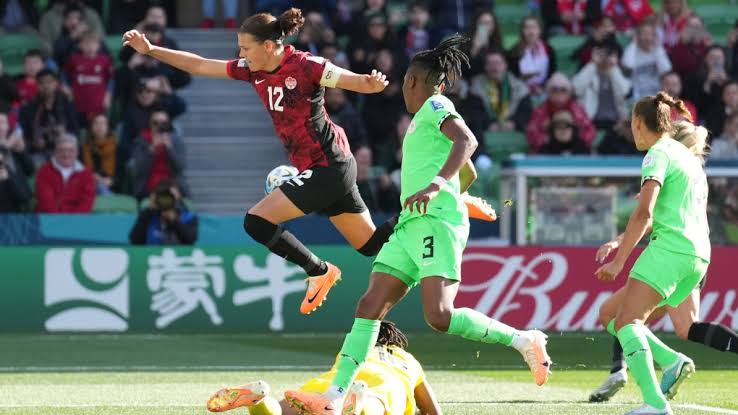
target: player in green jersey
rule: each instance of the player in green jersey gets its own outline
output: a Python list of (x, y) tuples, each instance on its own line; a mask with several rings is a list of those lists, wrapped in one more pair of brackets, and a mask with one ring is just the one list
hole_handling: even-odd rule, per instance
[(501, 343), (519, 350), (540, 386), (548, 380), (551, 363), (545, 348), (546, 337), (541, 331), (519, 331), (472, 309), (454, 307), (454, 299), (459, 287), (462, 254), (467, 241), (469, 226), (467, 214), (461, 195), (477, 177), (470, 158), (477, 145), (476, 139), (454, 108), (452, 102), (441, 93), (461, 76), (462, 65), (468, 65), (468, 58), (458, 47), (466, 38), (456, 35), (440, 43), (435, 49), (421, 52), (413, 57), (405, 75), (402, 89), (407, 110), (415, 115), (403, 142), (403, 159), (401, 171), (401, 198), (404, 202), (402, 213), (393, 233), (376, 258), (367, 291), (359, 301), (352, 330), (345, 338), (336, 367), (337, 372), (327, 393), (318, 395), (289, 390), (285, 394), (287, 401), (303, 413), (318, 415), (338, 414), (348, 389), (376, 339), (380, 322), (393, 306), (403, 298), (413, 286), (420, 284), (425, 319), (433, 329), (483, 343)]
[[(615, 258), (595, 271), (598, 279), (612, 282), (620, 272), (633, 249), (651, 227), (652, 231), (649, 245), (641, 254), (631, 270), (624, 289), (623, 299), (615, 317), (607, 325), (607, 330), (618, 337), (626, 357), (626, 361), (642, 392), (644, 405), (628, 414), (673, 414), (666, 398), (674, 395), (682, 382), (694, 372), (694, 363), (688, 357), (673, 350), (660, 341), (644, 324), (657, 308), (665, 305), (676, 307), (688, 297), (703, 278), (709, 264), (711, 250), (706, 210), (708, 187), (702, 163), (688, 148), (671, 137), (673, 129), (670, 112), (674, 109), (689, 119), (689, 114), (682, 101), (673, 99), (662, 91), (658, 95), (641, 98), (634, 107), (631, 125), (638, 150), (648, 150), (642, 164), (642, 185), (638, 205), (631, 216)], [(660, 387), (657, 382), (654, 367), (654, 361), (662, 368), (663, 374)]]
[[(719, 351), (738, 353), (738, 333), (726, 326), (717, 322), (700, 321), (700, 293), (706, 282), (706, 275), (697, 288), (693, 290), (689, 296), (676, 307), (668, 306), (660, 307), (651, 314), (648, 322), (654, 322), (659, 320), (667, 313), (673, 325), (674, 331), (679, 338), (708, 346)], [(605, 380), (590, 396), (589, 401), (594, 402), (600, 402), (608, 400), (624, 387), (627, 382), (627, 366), (623, 359), (623, 351), (618, 339), (614, 336), (612, 361), (613, 365), (609, 375)], [(674, 123), (674, 129), (673, 138), (687, 147), (700, 161), (704, 162), (708, 132), (704, 127), (696, 126), (687, 120), (681, 120)], [(600, 307), (600, 321), (606, 325), (615, 316), (622, 301), (625, 290), (621, 288), (606, 300)], [(617, 250), (623, 238), (622, 234), (616, 238), (602, 245), (598, 250), (596, 256), (596, 261), (602, 263), (612, 252)], [(666, 395), (670, 400), (673, 395)]]

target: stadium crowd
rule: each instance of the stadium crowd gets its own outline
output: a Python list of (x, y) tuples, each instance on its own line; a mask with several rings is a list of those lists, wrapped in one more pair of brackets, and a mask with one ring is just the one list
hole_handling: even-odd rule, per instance
[[(502, 158), (495, 150), (497, 136), (512, 138), (531, 154), (635, 154), (630, 125), (630, 108), (635, 99), (664, 90), (685, 100), (695, 120), (711, 131), (712, 158), (738, 161), (738, 23), (727, 35), (713, 36), (686, 0), (611, 0), (528, 0), (531, 14), (520, 21), (518, 33), (504, 33), (492, 0), (426, 1), (399, 2), (386, 0), (253, 0), (239, 15), (238, 0), (223, 0), (224, 28), (235, 29), (238, 16), (266, 11), (277, 14), (292, 5), (302, 9), (307, 24), (292, 42), (295, 46), (362, 74), (375, 68), (387, 74), (390, 84), (381, 94), (359, 96), (337, 89), (327, 89), (324, 102), (331, 118), (345, 129), (357, 160), (359, 187), (371, 210), (397, 211), (402, 139), (411, 119), (405, 112), (401, 90), (402, 78), (408, 61), (417, 51), (429, 48), (451, 33), (462, 32), (470, 39), (467, 49), (472, 65), (447, 93), (481, 143), (473, 159), (482, 172)], [(0, 0), (0, 21), (4, 33), (22, 32), (39, 38), (41, 47), (24, 51), (21, 73), (4, 73), (0, 64), (0, 212), (90, 212), (96, 195), (122, 193), (145, 199), (162, 180), (175, 180), (186, 197), (184, 146), (175, 121), (188, 107), (176, 92), (190, 83), (190, 75), (125, 47), (113, 54), (103, 38), (136, 26), (155, 44), (179, 48), (166, 29), (176, 26), (177, 2), (140, 0), (112, 1), (105, 16), (103, 1), (60, 0), (38, 1)], [(215, 28), (215, 0), (203, 0), (201, 29)], [(558, 37), (578, 41), (570, 56), (557, 53)], [(724, 194), (738, 194), (732, 183), (722, 183)], [(727, 207), (738, 218), (738, 205)]]

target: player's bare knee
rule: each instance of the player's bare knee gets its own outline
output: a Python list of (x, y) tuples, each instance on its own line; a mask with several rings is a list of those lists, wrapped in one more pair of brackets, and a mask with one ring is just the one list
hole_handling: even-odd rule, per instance
[(608, 307), (602, 306), (599, 311), (599, 316), (598, 316), (600, 324), (602, 324), (603, 327), (607, 327), (610, 322), (615, 317), (613, 312)]
[(451, 310), (439, 307), (434, 307), (430, 308), (426, 308), (424, 311), (424, 316), (427, 323), (431, 328), (440, 332), (447, 332), (449, 328), (451, 320)]

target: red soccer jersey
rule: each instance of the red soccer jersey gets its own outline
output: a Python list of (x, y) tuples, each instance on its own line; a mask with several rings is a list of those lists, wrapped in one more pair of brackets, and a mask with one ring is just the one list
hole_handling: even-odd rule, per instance
[(336, 161), (342, 161), (350, 156), (350, 149), (344, 130), (331, 121), (324, 107), (324, 88), (321, 84), (321, 78), (331, 77), (331, 73), (324, 76), (327, 61), (323, 58), (313, 56), (309, 53), (297, 50), (290, 46), (286, 46), (284, 56), (278, 68), (271, 72), (250, 70), (245, 59), (230, 60), (226, 69), (231, 78), (251, 83), (271, 116), (277, 134), (288, 153), (291, 162), (300, 171), (316, 166), (326, 166)]
[(112, 79), (113, 73), (113, 66), (110, 58), (108, 55), (100, 53), (95, 57), (88, 57), (79, 52), (77, 52), (70, 57), (65, 64), (64, 69), (70, 83), (74, 98), (74, 104), (77, 111), (88, 116), (97, 113), (104, 112), (104, 108), (103, 103), (108, 83)]

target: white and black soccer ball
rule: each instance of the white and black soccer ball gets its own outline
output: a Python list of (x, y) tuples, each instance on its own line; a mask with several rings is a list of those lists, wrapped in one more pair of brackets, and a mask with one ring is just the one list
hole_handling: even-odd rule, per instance
[(265, 188), (265, 194), (270, 194), (273, 190), (281, 185), (285, 182), (291, 179), (299, 174), (298, 169), (292, 166), (285, 165), (281, 165), (277, 167), (270, 171), (266, 179)]

